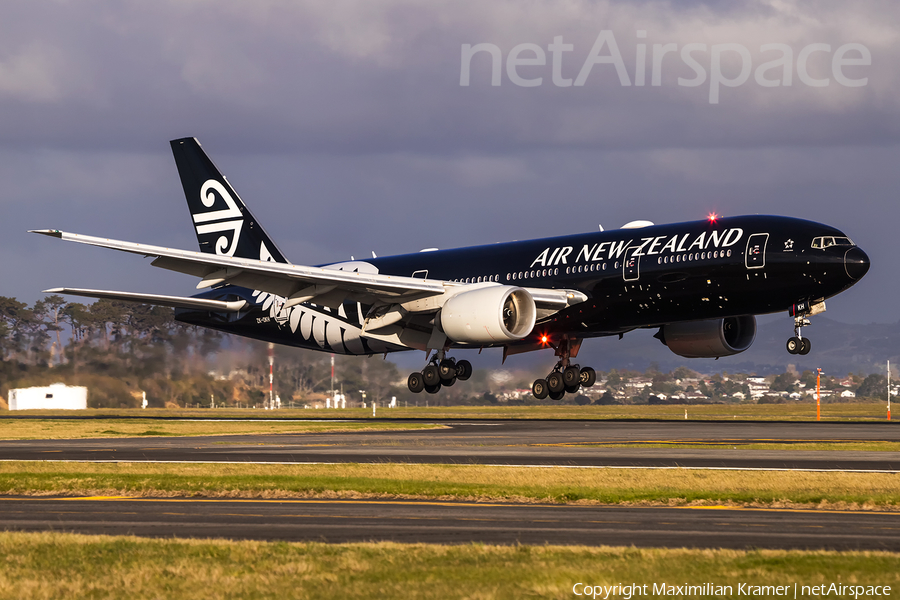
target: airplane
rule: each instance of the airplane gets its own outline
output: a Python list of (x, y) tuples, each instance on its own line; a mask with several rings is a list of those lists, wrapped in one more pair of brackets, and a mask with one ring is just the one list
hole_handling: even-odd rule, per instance
[(194, 137), (170, 141), (201, 251), (180, 250), (51, 230), (31, 231), (69, 241), (152, 257), (151, 265), (201, 278), (196, 288), (209, 290), (187, 297), (76, 288), (49, 289), (44, 292), (174, 306), (176, 320), (260, 340), (339, 354), (370, 355), (412, 350), (425, 351), (425, 367), (407, 377), (409, 391), (434, 393), (472, 375), (472, 363), (449, 356), (456, 349), (502, 348), (503, 358), (526, 352), (552, 348), (557, 361), (548, 375), (533, 381), (533, 396), (558, 400), (596, 382), (596, 370), (574, 363), (584, 339), (624, 334), (637, 329), (657, 329), (656, 337), (678, 356), (716, 358), (744, 352), (756, 338), (756, 315), (786, 311), (793, 318), (794, 332), (785, 345), (788, 353), (806, 355), (812, 344), (801, 332), (812, 316), (825, 311), (825, 300), (851, 287), (868, 272), (868, 255), (839, 229), (799, 218), (759, 215), (720, 217), (663, 225), (634, 220), (620, 229), (444, 250), (428, 249), (415, 253), (311, 266), (290, 264)]

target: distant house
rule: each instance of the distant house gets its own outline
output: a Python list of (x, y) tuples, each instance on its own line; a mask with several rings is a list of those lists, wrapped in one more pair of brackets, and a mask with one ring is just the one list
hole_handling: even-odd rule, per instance
[(66, 410), (83, 410), (87, 408), (87, 388), (79, 386), (67, 386), (61, 383), (57, 383), (49, 386), (14, 389), (9, 390), (8, 397), (9, 410), (28, 410), (43, 409)]
[(854, 398), (856, 397), (856, 393), (850, 390), (845, 390), (839, 395), (844, 398)]

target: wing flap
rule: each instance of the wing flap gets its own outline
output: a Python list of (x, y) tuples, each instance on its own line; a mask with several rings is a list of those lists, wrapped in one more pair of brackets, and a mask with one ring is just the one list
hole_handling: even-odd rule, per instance
[(243, 300), (233, 301), (223, 301), (190, 297), (183, 297), (115, 291), (74, 288), (56, 288), (43, 291), (43, 293), (73, 295), (94, 298), (117, 300), (178, 308), (209, 310), (215, 312), (237, 312), (247, 307), (247, 302)]

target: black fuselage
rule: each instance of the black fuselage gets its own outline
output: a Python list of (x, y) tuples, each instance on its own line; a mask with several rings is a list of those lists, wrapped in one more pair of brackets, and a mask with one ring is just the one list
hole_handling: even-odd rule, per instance
[[(796, 303), (822, 301), (852, 286), (868, 270), (868, 256), (836, 228), (806, 220), (773, 216), (742, 216), (504, 243), (370, 259), (364, 262), (379, 273), (465, 283), (492, 281), (508, 286), (578, 290), (589, 298), (538, 322), (530, 336), (518, 343), (533, 344), (543, 335), (585, 338), (615, 334), (643, 327), (656, 327), (669, 323), (787, 311)], [(339, 311), (306, 305), (305, 311), (320, 315), (341, 327), (341, 336), (314, 335), (311, 324), (305, 338), (302, 326), (288, 327), (288, 317), (279, 320), (257, 302), (251, 289), (225, 286), (202, 295), (214, 298), (245, 298), (254, 307), (231, 317), (194, 311), (178, 311), (178, 319), (268, 341), (335, 352), (357, 354), (406, 349), (365, 342), (349, 344), (341, 341), (349, 330), (360, 327), (366, 307), (347, 302)]]

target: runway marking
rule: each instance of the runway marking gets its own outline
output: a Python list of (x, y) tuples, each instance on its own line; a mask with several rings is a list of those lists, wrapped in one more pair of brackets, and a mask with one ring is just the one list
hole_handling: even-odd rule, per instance
[(813, 444), (817, 443), (838, 444), (861, 443), (898, 443), (897, 439), (802, 439), (780, 438), (739, 438), (715, 440), (687, 438), (686, 439), (650, 440), (612, 440), (599, 442), (591, 441), (579, 442), (541, 443), (527, 444), (528, 446), (541, 447), (579, 447), (649, 445), (653, 444), (714, 446), (727, 445), (770, 444), (801, 444), (806, 443)]
[(801, 513), (824, 514), (856, 514), (877, 515), (900, 516), (900, 512), (884, 511), (862, 511), (840, 510), (810, 509), (788, 509), (774, 508), (752, 507), (733, 507), (721, 505), (710, 505), (708, 506), (689, 506), (671, 507), (673, 508), (689, 510), (712, 510), (762, 512), (784, 512)]
[(254, 503), (277, 504), (320, 504), (428, 506), (478, 508), (482, 507), (493, 508), (539, 507), (550, 509), (588, 509), (607, 508), (625, 510), (637, 508), (728, 511), (733, 512), (766, 512), (789, 513), (832, 514), (883, 516), (900, 516), (900, 512), (884, 511), (862, 511), (840, 510), (773, 508), (753, 507), (734, 507), (722, 505), (700, 506), (677, 506), (639, 507), (616, 505), (587, 505), (488, 503), (411, 500), (380, 500), (297, 499), (293, 498), (277, 499), (215, 498), (147, 498), (124, 496), (87, 496), (85, 497), (3, 497), (5, 501), (15, 500), (41, 502), (57, 501), (132, 502), (144, 502), (169, 503), (180, 502), (203, 503)]
[[(310, 461), (210, 461), (168, 460), (110, 459), (18, 459), (3, 458), (0, 462), (46, 462), (99, 464), (104, 463), (160, 464), (235, 465), (292, 465), (296, 466), (333, 465), (346, 465), (350, 464), (363, 465), (419, 466), (424, 465), (464, 467), (498, 467), (569, 469), (611, 469), (634, 470), (684, 470), (741, 471), (804, 472), (871, 473), (900, 474), (900, 469), (831, 469), (762, 467), (670, 466), (593, 465), (552, 465), (476, 463), (415, 463), (393, 462), (332, 462)], [(200, 451), (204, 448), (194, 448)], [(91, 451), (105, 451), (103, 450), (87, 450)]]

